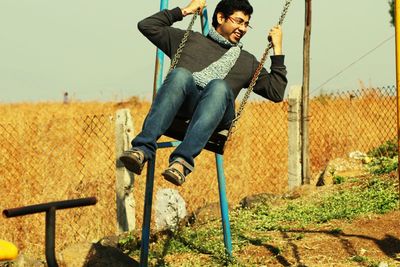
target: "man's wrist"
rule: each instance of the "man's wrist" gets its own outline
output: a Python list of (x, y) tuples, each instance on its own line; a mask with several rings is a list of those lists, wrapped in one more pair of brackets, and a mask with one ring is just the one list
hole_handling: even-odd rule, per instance
[(188, 14), (188, 12), (185, 8), (181, 8), (183, 18), (184, 17)]
[(277, 46), (273, 48), (274, 51), (274, 55), (282, 55), (282, 47)]

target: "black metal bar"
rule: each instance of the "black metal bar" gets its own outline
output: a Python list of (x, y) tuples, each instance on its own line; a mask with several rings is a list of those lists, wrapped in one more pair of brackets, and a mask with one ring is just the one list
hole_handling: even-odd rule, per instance
[(147, 165), (146, 186), (145, 192), (144, 211), (143, 215), (142, 234), (141, 248), (140, 261), (140, 267), (147, 267), (148, 265), (149, 246), (150, 236), (151, 218), (152, 206), (152, 202), (154, 182), (154, 176), (155, 168), (156, 156), (151, 160), (149, 160)]
[(88, 197), (90, 198), (85, 198), (70, 200), (51, 202), (40, 204), (28, 206), (9, 209), (3, 210), (3, 216), (8, 218), (26, 215), (43, 212), (46, 212), (45, 251), (47, 264), (50, 267), (58, 267), (55, 255), (55, 237), (56, 227), (55, 223), (56, 219), (56, 209), (65, 209), (93, 205), (97, 203), (96, 197)]
[(56, 227), (55, 223), (56, 219), (56, 208), (54, 207), (50, 207), (46, 212), (46, 223), (45, 244), (45, 250), (46, 260), (49, 267), (58, 267), (55, 254), (55, 237)]
[(3, 210), (3, 215), (8, 218), (26, 215), (42, 212), (46, 212), (50, 210), (50, 208), (61, 209), (65, 209), (93, 205), (97, 203), (96, 197), (88, 197), (90, 198), (85, 198), (70, 200), (61, 201), (45, 203), (41, 204), (34, 205)]

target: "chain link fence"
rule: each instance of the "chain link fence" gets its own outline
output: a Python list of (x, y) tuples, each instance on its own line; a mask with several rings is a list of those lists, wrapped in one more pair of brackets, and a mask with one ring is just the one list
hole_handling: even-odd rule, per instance
[[(56, 248), (60, 249), (71, 243), (96, 240), (103, 236), (115, 233), (116, 222), (115, 206), (114, 202), (115, 196), (114, 184), (115, 178), (114, 131), (112, 120), (108, 115), (87, 115), (70, 118), (64, 116), (56, 117), (52, 116), (46, 120), (40, 117), (44, 113), (36, 115), (29, 115), (30, 119), (0, 123), (0, 175), (1, 179), (0, 194), (0, 207), (3, 209), (55, 201), (94, 196), (99, 200), (95, 206), (64, 210), (58, 211), (56, 218)], [(44, 257), (45, 219), (45, 213), (8, 219), (0, 218), (0, 227), (2, 234), (2, 239), (11, 240), (18, 244), (19, 249), (37, 256)]]
[(326, 94), (313, 98), (310, 102), (310, 163), (311, 169), (314, 174), (325, 167), (328, 161), (337, 157), (345, 157), (349, 152), (356, 151), (360, 151), (366, 153), (373, 148), (378, 146), (389, 140), (394, 140), (397, 136), (397, 115), (396, 86), (388, 86), (377, 88), (364, 88), (359, 90), (337, 93)]
[[(117, 109), (129, 108), (134, 120), (135, 133), (139, 132), (150, 106), (149, 102), (134, 100), (123, 103), (111, 103), (71, 104), (67, 107), (61, 104), (0, 106), (3, 115), (0, 121), (0, 195), (0, 205), (2, 209), (47, 202), (93, 196), (99, 199), (95, 206), (59, 211), (57, 217), (56, 251), (60, 250), (69, 244), (85, 241), (94, 241), (104, 236), (117, 233), (115, 194), (115, 137), (114, 114)], [(357, 150), (364, 152), (396, 137), (396, 107), (395, 86), (321, 95), (310, 100), (310, 159), (313, 176), (324, 168), (330, 159), (346, 156), (349, 152)], [(288, 190), (288, 101), (276, 104), (266, 101), (250, 101), (246, 107), (242, 118), (225, 151), (224, 160), (228, 199), (231, 205), (235, 206), (246, 196), (262, 193), (282, 194)], [(215, 158), (213, 153), (205, 151), (196, 158), (196, 169), (178, 190), (185, 200), (189, 212), (210, 203), (219, 202)], [(39, 257), (43, 257), (44, 245), (44, 213), (30, 216), (0, 220), (1, 238), (15, 242), (19, 248)], [(172, 148), (157, 151), (154, 196), (159, 188), (177, 188), (162, 179), (161, 173), (168, 164), (168, 158)], [(136, 203), (136, 224), (140, 229), (142, 218), (146, 171), (134, 178), (134, 196)], [(169, 140), (162, 137), (160, 141)]]

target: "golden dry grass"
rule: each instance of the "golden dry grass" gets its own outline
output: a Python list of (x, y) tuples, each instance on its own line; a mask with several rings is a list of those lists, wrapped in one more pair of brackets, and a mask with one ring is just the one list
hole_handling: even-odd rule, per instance
[[(49, 103), (0, 105), (0, 151), (2, 155), (0, 159), (0, 205), (1, 209), (52, 201), (91, 196), (95, 196), (100, 200), (96, 206), (57, 212), (57, 251), (72, 243), (86, 240), (91, 241), (116, 232), (115, 180), (114, 115), (117, 109), (129, 108), (133, 117), (135, 130), (138, 134), (151, 103), (133, 98), (123, 103), (74, 102), (67, 105), (59, 103)], [(228, 145), (224, 157), (228, 199), (231, 204), (237, 205), (242, 198), (249, 195), (266, 192), (279, 194), (287, 191), (287, 103), (275, 104), (268, 102), (251, 102), (246, 108), (237, 130)], [(353, 150), (365, 151), (396, 136), (396, 117), (395, 98), (381, 95), (373, 91), (355, 98), (339, 97), (321, 97), (310, 101), (310, 159), (313, 176), (323, 168), (329, 159), (344, 155)], [(179, 191), (187, 203), (188, 210), (192, 211), (205, 204), (219, 201), (214, 155), (206, 150), (196, 160), (196, 169)], [(5, 239), (16, 243), (20, 249), (39, 257), (44, 257), (44, 214), (8, 219), (0, 218), (1, 239)], [(172, 149), (162, 149), (157, 154), (155, 185), (155, 193), (159, 188), (173, 187), (162, 179), (160, 173), (168, 164), (168, 156)], [(142, 219), (145, 175), (135, 177), (136, 225), (140, 227)]]

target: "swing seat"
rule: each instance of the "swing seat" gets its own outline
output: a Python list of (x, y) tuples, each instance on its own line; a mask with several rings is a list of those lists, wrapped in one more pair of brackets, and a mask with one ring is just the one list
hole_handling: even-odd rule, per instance
[[(219, 129), (214, 132), (207, 143), (204, 149), (218, 154), (223, 155), (225, 146), (225, 142), (227, 141), (228, 137), (228, 129)], [(172, 138), (176, 140), (182, 141), (184, 137), (188, 127), (190, 120), (179, 117), (176, 117), (169, 128), (164, 134), (166, 136)]]

